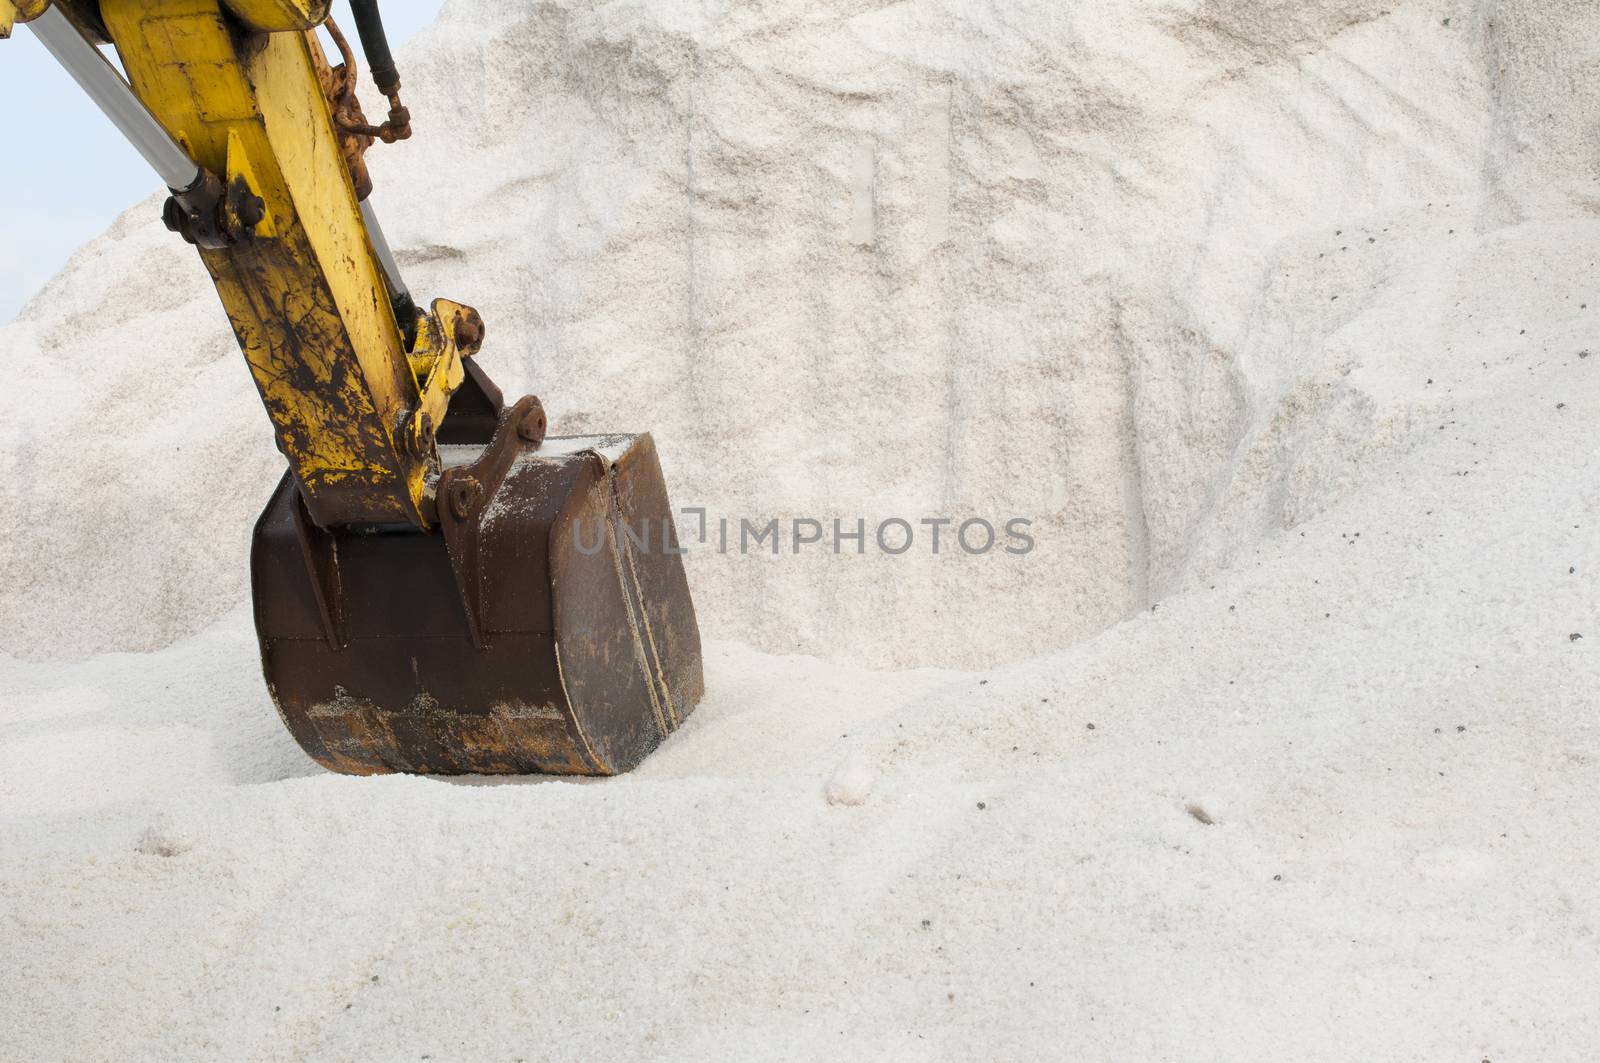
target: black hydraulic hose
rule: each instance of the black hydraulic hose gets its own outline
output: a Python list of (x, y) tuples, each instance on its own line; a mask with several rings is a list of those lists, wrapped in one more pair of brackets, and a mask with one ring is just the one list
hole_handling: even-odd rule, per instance
[(400, 79), (390, 48), (380, 14), (378, 0), (349, 0), (358, 33), (371, 75), (380, 91), (388, 96), (399, 88)]
[[(374, 81), (390, 103), (388, 119), (382, 126), (374, 127), (363, 123), (341, 124), (346, 131), (377, 138), (388, 144), (411, 137), (411, 117), (400, 98), (401, 80), (392, 55), (382, 23), (377, 0), (349, 0), (363, 50)], [(348, 61), (347, 45), (343, 43), (343, 37), (336, 32), (330, 19), (327, 25)]]
[[(410, 113), (400, 101), (400, 79), (382, 22), (377, 0), (349, 0), (358, 35), (374, 82), (390, 103), (389, 119), (383, 126), (345, 125), (344, 129), (380, 139), (386, 143), (410, 138)], [(407, 352), (415, 348), (420, 314), (400, 275), (399, 269), (369, 201), (361, 202), (362, 216), (384, 275), (393, 311), (404, 338)], [(328, 24), (348, 67), (353, 70), (354, 65), (343, 37), (329, 20)], [(354, 76), (347, 81), (347, 91), (354, 92)]]

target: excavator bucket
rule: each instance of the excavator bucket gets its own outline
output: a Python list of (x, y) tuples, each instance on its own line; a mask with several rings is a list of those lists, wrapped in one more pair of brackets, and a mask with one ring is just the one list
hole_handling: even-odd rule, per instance
[[(322, 2), (273, 0), (0, 0), (0, 38), (23, 20), (169, 187), (162, 221), (202, 254), (290, 468), (256, 526), (251, 557), (255, 618), (269, 692), (290, 732), (313, 758), (336, 772), (615, 774), (632, 768), (682, 722), (704, 690), (699, 637), (661, 468), (648, 434), (546, 440), (543, 407), (530, 395), (509, 406), (473, 360), (484, 342), (484, 322), (471, 307), (440, 298), (419, 309), (373, 211), (365, 151), (411, 137), (411, 119), (376, 0), (349, 0), (372, 80), (389, 104), (387, 121), (372, 126), (360, 108), (356, 57)], [(342, 63), (330, 66), (317, 27), (338, 47)], [(121, 70), (96, 46), (114, 44)]]
[(285, 724), (308, 755), (341, 773), (524, 774), (610, 775), (630, 770), (682, 723), (704, 691), (699, 636), (660, 464), (649, 434), (546, 439), (537, 398), (502, 407), (498, 390), (474, 366), (439, 433), (438, 530), (427, 532), (409, 526), (317, 527), (290, 476), (279, 485), (256, 527), (252, 558), (255, 615), (267, 684)]

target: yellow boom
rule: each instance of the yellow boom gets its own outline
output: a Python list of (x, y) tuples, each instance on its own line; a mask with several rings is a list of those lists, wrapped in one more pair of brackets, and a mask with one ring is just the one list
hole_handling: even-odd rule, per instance
[(229, 26), (219, 0), (101, 0), (100, 13), (136, 93), (197, 162), (232, 186), (240, 180), (264, 203), (264, 214), (247, 240), (201, 251), (313, 518), (320, 524), (393, 521), (430, 524), (425, 472), (435, 426), (442, 421), (450, 393), (461, 381), (460, 355), (473, 353), (482, 333), (470, 310), (447, 303), (436, 307), (449, 321), (430, 320), (423, 329), (431, 372), (417, 380), (358, 205), (350, 166), (323, 87), (335, 80), (310, 28), (327, 18), (327, 1), (228, 0), (233, 14), (260, 33), (241, 34)]

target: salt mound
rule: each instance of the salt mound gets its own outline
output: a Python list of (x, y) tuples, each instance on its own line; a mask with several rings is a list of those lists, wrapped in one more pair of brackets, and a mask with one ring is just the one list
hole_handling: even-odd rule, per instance
[[(1600, 15), (1551, 0), (1467, 12), (1442, 2), (1132, 2), (1092, 5), (948, 2), (718, 5), (454, 0), (404, 63), (419, 139), (373, 155), (379, 204), (415, 289), (474, 302), (490, 323), (484, 363), (508, 390), (541, 393), (559, 431), (654, 430), (677, 503), (736, 521), (955, 518), (1031, 518), (1032, 553), (863, 555), (691, 554), (692, 577), (708, 635), (880, 664), (969, 664), (1023, 655), (1090, 635), (1228, 564), (1262, 537), (1322, 510), (1435, 425), (1464, 390), (1493, 388), (1518, 354), (1579, 331), (1583, 261), (1563, 252), (1562, 231), (1593, 211), (1596, 93), (1583, 48)], [(245, 543), (280, 460), (199, 262), (161, 229), (151, 201), (86, 248), (0, 336), (17, 387), (0, 394), (0, 602), (7, 617), (0, 650), (32, 656), (157, 647), (198, 630), (246, 594)], [(1539, 317), (1490, 282), (1498, 271), (1538, 280)]]
[[(1206, 584), (1072, 648), (980, 673), (880, 671), (708, 642), (706, 701), (635, 773), (613, 780), (346, 778), (318, 770), (280, 724), (258, 679), (248, 608), (157, 654), (0, 665), (0, 1027), (15, 1059), (851, 1060), (1589, 1060), (1600, 1033), (1593, 992), (1595, 887), (1599, 873), (1600, 769), (1596, 587), (1600, 542), (1592, 425), (1600, 414), (1600, 358), (1530, 357), (1361, 489)], [(1513, 281), (1534, 314), (1539, 291)]]

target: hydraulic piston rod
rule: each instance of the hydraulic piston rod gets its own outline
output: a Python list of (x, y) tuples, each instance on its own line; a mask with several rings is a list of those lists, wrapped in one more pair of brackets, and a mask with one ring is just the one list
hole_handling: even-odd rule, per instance
[(398, 264), (370, 201), (364, 199), (360, 204), (360, 210), (377, 261), (384, 276), (385, 284), (396, 317), (403, 331), (413, 334), (408, 337), (408, 347), (414, 337), (414, 319), (417, 311), (412, 297), (401, 275)]
[(90, 43), (59, 8), (52, 6), (29, 25), (40, 41), (170, 188), (177, 193), (196, 187), (203, 176), (201, 168), (167, 132), (134, 93), (122, 76), (104, 55)]

